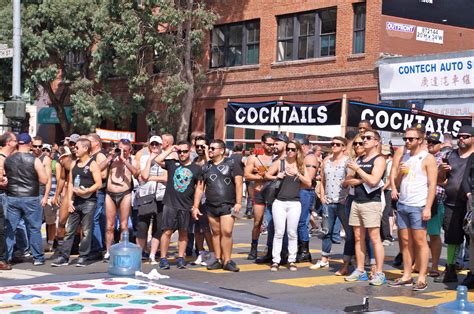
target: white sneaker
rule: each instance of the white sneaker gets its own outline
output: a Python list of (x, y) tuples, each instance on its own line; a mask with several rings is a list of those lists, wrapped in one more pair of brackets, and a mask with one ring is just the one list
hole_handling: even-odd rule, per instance
[(202, 266), (208, 266), (213, 264), (216, 260), (215, 254), (214, 252), (210, 252), (207, 254), (207, 258), (203, 261), (201, 263)]
[(310, 267), (311, 270), (316, 270), (326, 268), (330, 267), (329, 266), (329, 262), (324, 262), (321, 260), (320, 259), (317, 263), (311, 266)]
[(206, 259), (207, 252), (205, 251), (199, 251), (199, 253), (196, 259), (196, 260), (191, 263), (193, 265), (202, 265), (202, 264)]
[(155, 258), (150, 258), (149, 262), (150, 262), (151, 265), (155, 265), (159, 264), (158, 260), (157, 262)]

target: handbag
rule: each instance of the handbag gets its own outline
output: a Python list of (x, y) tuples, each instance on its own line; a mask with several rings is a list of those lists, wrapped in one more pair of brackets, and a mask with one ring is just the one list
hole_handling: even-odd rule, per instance
[[(275, 199), (277, 196), (280, 190), (282, 182), (282, 179), (275, 179), (277, 180), (270, 181), (265, 184), (261, 191), (262, 196), (266, 203), (267, 204), (272, 204)], [(281, 169), (284, 169), (285, 162), (286, 161), (282, 160), (280, 162), (280, 166), (279, 171), (281, 171)]]
[(155, 199), (156, 197), (156, 192), (154, 193), (143, 196), (139, 196), (138, 192), (137, 195), (135, 202), (136, 207), (137, 205), (138, 211), (138, 216), (145, 216), (157, 213), (158, 209), (157, 203)]
[(468, 235), (474, 235), (474, 209), (472, 205), (472, 196), (469, 196), (467, 202), (467, 211), (463, 221), (463, 231)]

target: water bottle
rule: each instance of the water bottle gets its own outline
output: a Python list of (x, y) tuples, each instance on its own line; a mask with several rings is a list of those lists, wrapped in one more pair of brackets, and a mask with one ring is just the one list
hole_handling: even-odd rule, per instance
[(434, 313), (441, 314), (441, 313), (446, 314), (450, 313), (463, 314), (474, 313), (474, 303), (470, 303), (467, 298), (467, 287), (460, 285), (457, 288), (457, 297), (455, 301), (441, 304), (436, 307), (436, 312)]
[(141, 271), (141, 260), (142, 252), (141, 248), (137, 245), (133, 243), (129, 242), (129, 235), (128, 231), (124, 231), (122, 234), (121, 242), (112, 246), (109, 251), (110, 255), (110, 258), (108, 266), (108, 273), (112, 275), (123, 276), (134, 276), (136, 271)]
[(80, 178), (79, 174), (77, 174), (74, 180), (73, 184), (74, 188), (79, 188), (80, 186)]

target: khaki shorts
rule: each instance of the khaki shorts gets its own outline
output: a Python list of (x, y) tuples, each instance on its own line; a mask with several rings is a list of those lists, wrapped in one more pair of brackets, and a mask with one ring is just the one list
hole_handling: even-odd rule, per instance
[(50, 198), (47, 203), (45, 207), (43, 208), (44, 218), (45, 222), (47, 225), (56, 224), (58, 216), (58, 213), (59, 207), (55, 206), (52, 205), (52, 199)]
[(380, 202), (357, 203), (356, 201), (353, 201), (350, 212), (349, 221), (349, 226), (359, 226), (367, 228), (380, 228), (383, 211), (382, 203)]

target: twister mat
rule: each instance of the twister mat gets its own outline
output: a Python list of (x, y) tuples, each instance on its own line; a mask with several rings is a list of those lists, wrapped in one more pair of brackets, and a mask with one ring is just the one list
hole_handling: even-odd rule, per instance
[(110, 279), (103, 279), (16, 286), (0, 288), (0, 313), (30, 314), (51, 313), (84, 313), (92, 314), (113, 313), (126, 314), (159, 313), (198, 314), (213, 313), (283, 313), (274, 310), (194, 292), (131, 278), (114, 278)]

